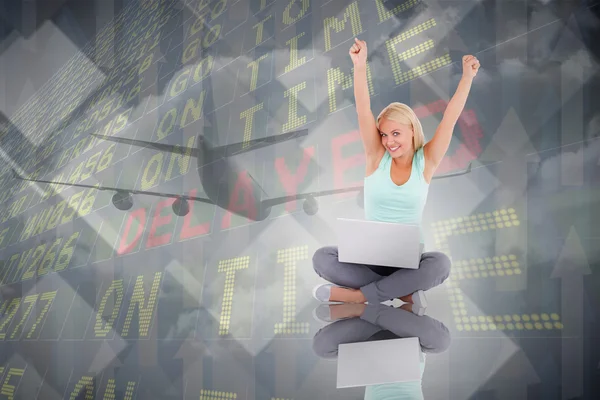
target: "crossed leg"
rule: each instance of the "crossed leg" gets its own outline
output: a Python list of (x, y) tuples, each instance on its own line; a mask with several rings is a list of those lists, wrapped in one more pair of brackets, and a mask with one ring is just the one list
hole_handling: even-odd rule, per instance
[[(392, 299), (409, 295), (419, 290), (425, 291), (437, 286), (447, 279), (450, 272), (451, 262), (445, 254), (440, 252), (428, 252), (422, 253), (418, 269), (401, 269), (362, 264), (346, 263), (339, 261), (337, 246), (326, 246), (317, 250), (313, 256), (313, 266), (318, 275), (328, 281), (337, 285), (353, 289), (352, 294), (348, 293), (349, 298), (359, 299), (363, 298), (371, 304), (375, 304)], [(333, 295), (342, 296), (343, 288), (336, 291), (332, 290), (332, 300), (336, 300)]]

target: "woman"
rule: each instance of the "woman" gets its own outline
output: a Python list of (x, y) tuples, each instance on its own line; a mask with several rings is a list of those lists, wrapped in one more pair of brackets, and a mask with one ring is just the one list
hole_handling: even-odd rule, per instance
[[(445, 110), (443, 118), (432, 139), (426, 143), (422, 127), (413, 110), (407, 105), (395, 102), (383, 109), (376, 120), (372, 114), (366, 76), (367, 47), (366, 42), (356, 39), (349, 52), (354, 65), (354, 89), (359, 128), (366, 155), (366, 171), (364, 181), (364, 206), (366, 219), (389, 222), (416, 224), (420, 225), (431, 179), (449, 147), (454, 127), (465, 105), (472, 82), (478, 71), (480, 64), (476, 57), (469, 55), (463, 57), (463, 75), (456, 92)], [(337, 246), (325, 246), (316, 251), (313, 257), (313, 265), (317, 274), (331, 283), (317, 286), (313, 291), (313, 295), (317, 300), (322, 301), (377, 304), (395, 298), (422, 307), (428, 306), (423, 292), (440, 284), (449, 276), (450, 259), (441, 252), (423, 252), (424, 240), (421, 230), (421, 259), (418, 269), (403, 269), (339, 262)], [(395, 245), (393, 236), (389, 241), (390, 246)]]
[[(420, 380), (366, 386), (364, 400), (387, 399), (423, 399), (422, 379), (428, 354), (442, 353), (448, 349), (451, 343), (451, 336), (446, 326), (441, 322), (428, 316), (416, 316), (413, 309), (416, 305), (405, 304), (398, 308), (390, 307), (379, 304), (340, 304), (328, 305), (322, 304), (315, 314), (320, 321), (331, 323), (318, 331), (313, 340), (313, 351), (320, 357), (331, 359), (337, 359), (340, 344), (363, 342), (369, 342), (402, 338), (417, 337), (420, 345)], [(402, 357), (402, 353), (396, 355)]]

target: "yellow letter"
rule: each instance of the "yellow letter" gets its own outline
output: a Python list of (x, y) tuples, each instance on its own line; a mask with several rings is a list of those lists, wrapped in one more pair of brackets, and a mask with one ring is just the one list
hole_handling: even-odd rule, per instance
[(398, 5), (392, 10), (387, 10), (386, 6), (383, 4), (384, 0), (375, 0), (378, 13), (380, 21), (380, 23), (385, 21), (395, 15), (401, 12), (405, 11), (418, 4), (420, 4), (420, 0), (409, 0), (403, 3)]
[(179, 167), (179, 173), (182, 175), (188, 171), (191, 154), (193, 146), (194, 146), (195, 136), (191, 136), (188, 140), (186, 148), (186, 154), (184, 155), (173, 153), (171, 155), (170, 161), (167, 173), (166, 180), (172, 179), (172, 174), (174, 165), (176, 161), (178, 161)]
[[(21, 280), (22, 272), (26, 262), (33, 251), (35, 249), (31, 248), (26, 250), (22, 253), (17, 266), (13, 280), (13, 284), (14, 282), (18, 282)], [(0, 311), (0, 315), (2, 314)]]
[(23, 230), (20, 237), (19, 241), (21, 242), (28, 239), (32, 236), (34, 230), (37, 225), (37, 221), (40, 216), (41, 213), (33, 216), (28, 219), (24, 229)]
[[(211, 27), (204, 37), (202, 43), (203, 48), (206, 49), (216, 42), (218, 39), (220, 35), (221, 29), (221, 25), (214, 25), (216, 26)], [(212, 38), (211, 36), (212, 33)]]
[(0, 324), (0, 339), (4, 340), (7, 334), (1, 331), (7, 326), (12, 320), (18, 309), (21, 302), (21, 298), (15, 298), (10, 301), (8, 300), (5, 301), (0, 308), (0, 315), (4, 316), (7, 315), (4, 320)]
[(93, 392), (94, 388), (93, 377), (89, 376), (83, 376), (78, 382), (75, 386), (70, 396), (70, 400), (75, 400), (80, 396), (80, 392), (84, 389), (85, 391), (85, 399), (91, 399), (95, 396)]
[(61, 221), (61, 225), (71, 221), (76, 213), (80, 203), (82, 195), (83, 195), (84, 191), (83, 190), (74, 194), (69, 200), (68, 207), (73, 211), (69, 213), (64, 215)]
[(358, 2), (355, 2), (349, 5), (346, 9), (343, 16), (344, 17), (341, 21), (335, 16), (324, 19), (324, 28), (325, 50), (326, 52), (332, 48), (331, 41), (331, 29), (333, 28), (338, 33), (342, 31), (345, 27), (348, 17), (350, 17), (352, 32), (353, 36), (355, 36), (362, 32), (362, 28), (358, 6)]
[(182, 55), (182, 64), (186, 64), (195, 57), (197, 53), (197, 49), (200, 42), (200, 38), (196, 38), (192, 41), (191, 41), (185, 49), (183, 54)]
[(219, 261), (218, 272), (225, 272), (226, 276), (223, 300), (220, 320), (219, 335), (225, 335), (229, 332), (229, 328), (231, 316), (231, 311), (235, 281), (235, 271), (242, 269), (247, 269), (249, 265), (249, 256), (245, 256), (226, 260)]
[(286, 7), (284, 10), (283, 15), (283, 22), (288, 26), (294, 23), (301, 18), (302, 18), (308, 9), (310, 4), (310, 0), (300, 0), (302, 3), (302, 7), (299, 14), (294, 18), (290, 18), (290, 11), (292, 6), (296, 1), (297, 0), (292, 0)]
[(45, 252), (46, 248), (46, 244), (42, 243), (36, 247), (31, 257), (31, 261), (29, 262), (29, 266), (22, 276), (22, 281), (32, 278), (34, 275), (38, 264)]
[(45, 231), (50, 217), (53, 213), (54, 211), (53, 207), (45, 209), (41, 213), (39, 219), (38, 219), (36, 228), (33, 233), (34, 236), (39, 234)]
[(400, 66), (400, 62), (415, 56), (418, 54), (434, 48), (434, 44), (432, 40), (424, 42), (398, 55), (395, 49), (396, 44), (408, 39), (436, 25), (435, 20), (431, 19), (419, 25), (386, 41), (386, 46), (388, 50), (396, 85), (404, 82), (424, 74), (431, 72), (451, 63), (449, 53), (414, 68), (406, 72), (401, 72)]
[(290, 64), (284, 68), (286, 73), (302, 65), (306, 62), (306, 57), (302, 57), (301, 59), (298, 59), (298, 39), (305, 35), (304, 31), (298, 35), (292, 38), (285, 43), (290, 46)]
[(261, 103), (245, 111), (240, 114), (240, 119), (246, 119), (244, 133), (243, 148), (246, 148), (250, 140), (252, 135), (253, 117), (254, 113), (255, 113), (263, 108), (263, 103)]
[(127, 336), (130, 324), (131, 323), (136, 306), (138, 307), (139, 335), (140, 338), (148, 335), (149, 330), (152, 319), (157, 296), (161, 281), (162, 273), (158, 271), (155, 275), (153, 283), (146, 303), (144, 288), (143, 275), (138, 276), (136, 282), (122, 332), (121, 331), (122, 336)]
[[(153, 155), (147, 164), (142, 177), (142, 190), (146, 190), (156, 185), (162, 168), (163, 160), (163, 153), (159, 152)], [(148, 177), (149, 172), (154, 164), (157, 166), (154, 169), (154, 174), (150, 177)]]
[[(0, 390), (0, 394), (1, 394), (11, 400), (14, 399), (14, 394), (16, 386), (18, 386), (18, 382), (13, 382), (17, 384), (15, 385), (9, 384), (11, 377), (16, 376), (22, 377), (24, 373), (25, 369), (10, 368), (5, 378), (1, 389)], [(21, 380), (19, 377), (19, 382)]]
[(252, 27), (257, 29), (256, 40), (256, 45), (258, 45), (263, 41), (264, 23), (272, 17), (272, 15), (268, 15), (261, 21)]
[(142, 75), (152, 64), (154, 54), (152, 53), (148, 55), (141, 64), (140, 68), (138, 72), (139, 75)]
[(187, 83), (189, 78), (191, 69), (187, 68), (181, 72), (177, 77), (173, 83), (171, 87), (170, 94), (170, 98), (173, 98), (184, 92), (187, 87)]
[(189, 33), (188, 38), (203, 30), (204, 28), (205, 20), (210, 10), (207, 8), (200, 12), (199, 12), (195, 15), (196, 19), (190, 29)]
[(66, 207), (67, 203), (67, 201), (63, 199), (60, 203), (56, 205), (53, 211), (53, 214), (48, 223), (47, 228), (48, 229), (53, 229), (57, 226), (58, 226), (60, 219)]
[(214, 62), (212, 55), (208, 55), (199, 62), (195, 70), (193, 79), (196, 84), (209, 75), (212, 69)]
[(30, 339), (38, 326), (42, 321), (47, 313), (47, 312), (51, 305), (58, 291), (54, 291), (52, 292), (46, 292), (41, 295), (40, 301), (46, 301), (46, 303), (32, 327), (26, 336), (27, 339)]
[(19, 215), (20, 215), (22, 209), (28, 197), (29, 196), (25, 195), (12, 204), (12, 210), (11, 217), (15, 217)]
[(305, 115), (300, 117), (297, 113), (298, 104), (296, 94), (301, 90), (306, 89), (306, 82), (303, 82), (291, 88), (290, 88), (284, 92), (284, 96), (290, 98), (289, 105), (289, 118), (288, 122), (284, 124), (282, 128), (283, 132), (290, 131), (306, 123), (307, 118)]
[(268, 54), (265, 54), (256, 60), (249, 63), (248, 64), (248, 68), (252, 67), (252, 72), (250, 84), (250, 90), (248, 91), (252, 91), (256, 89), (257, 85), (258, 72), (260, 61), (261, 61), (267, 58)]
[[(327, 71), (327, 75), (328, 91), (329, 99), (330, 113), (334, 112), (337, 108), (335, 84), (340, 84), (343, 90), (347, 90), (353, 86), (353, 80), (352, 73), (348, 75), (344, 74), (339, 67), (335, 67), (337, 68), (332, 68)], [(370, 94), (373, 97), (374, 92), (370, 68), (367, 62), (366, 72)]]
[[(103, 398), (103, 400), (115, 400), (116, 398), (115, 394), (116, 384), (114, 378), (110, 378), (107, 383)], [(122, 400), (132, 400), (135, 392), (136, 382), (134, 381), (128, 381), (127, 386), (123, 395)]]
[(19, 258), (21, 254), (19, 253), (14, 253), (10, 258), (8, 264), (4, 269), (0, 270), (0, 273), (2, 273), (2, 278), (0, 282), (3, 285), (7, 283), (12, 283), (9, 280), (11, 274), (12, 268), (16, 265)]
[[(205, 97), (205, 90), (202, 90), (199, 97), (196, 103), (193, 98), (188, 99), (180, 122), (180, 125), (182, 128), (200, 119), (201, 115), (201, 111), (203, 106), (203, 102)], [(189, 118), (191, 112), (192, 117), (190, 122), (188, 116)]]
[[(97, 337), (106, 337), (107, 335), (113, 327), (114, 322), (118, 315), (123, 296), (123, 279), (113, 280), (110, 286), (105, 293), (102, 299), (97, 313), (96, 314), (96, 321), (94, 329)], [(115, 298), (112, 313), (108, 318), (106, 322), (104, 322), (103, 317), (104, 310), (108, 299), (113, 292), (115, 292)]]
[(42, 261), (39, 266), (37, 271), (37, 275), (40, 276), (47, 274), (50, 270), (50, 268), (54, 262), (56, 258), (56, 250), (62, 242), (62, 238), (59, 237), (55, 240), (46, 253)]
[(283, 264), (284, 268), (283, 312), (283, 322), (275, 324), (274, 334), (287, 334), (308, 333), (309, 329), (309, 324), (305, 322), (297, 322), (295, 318), (296, 312), (296, 267), (298, 261), (308, 259), (308, 246), (303, 246), (278, 251), (277, 258), (277, 262)]
[(164, 115), (158, 128), (157, 132), (157, 136), (160, 141), (173, 132), (173, 127), (178, 113), (176, 108), (172, 108)]
[(6, 237), (7, 232), (10, 230), (10, 227), (8, 227), (1, 231), (0, 232), (0, 249), (3, 248), (2, 245)]
[(58, 272), (66, 268), (69, 264), (72, 256), (74, 252), (75, 246), (74, 242), (76, 242), (79, 236), (79, 232), (74, 232), (71, 236), (65, 243), (59, 255), (55, 265), (54, 270)]
[(20, 329), (27, 319), (32, 310), (33, 306), (36, 302), (39, 295), (36, 294), (25, 297), (23, 303), (28, 305), (27, 309), (23, 313), (22, 317), (18, 324), (14, 328), (12, 333), (10, 336), (11, 339), (13, 339), (17, 336), (17, 332), (20, 336), (21, 331)]

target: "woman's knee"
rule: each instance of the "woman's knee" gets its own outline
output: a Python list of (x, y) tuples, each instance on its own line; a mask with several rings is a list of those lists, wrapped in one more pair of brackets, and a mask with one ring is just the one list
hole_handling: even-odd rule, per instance
[(440, 322), (439, 328), (434, 330), (434, 333), (428, 342), (426, 347), (422, 347), (424, 352), (433, 353), (441, 353), (445, 351), (450, 347), (451, 341), (451, 336), (448, 329), (444, 324)]
[(325, 275), (332, 264), (332, 260), (336, 255), (336, 250), (334, 246), (326, 246), (320, 248), (316, 250), (312, 258), (313, 266), (314, 270), (321, 276)]
[(448, 256), (444, 253), (437, 251), (427, 253), (428, 261), (427, 270), (437, 278), (443, 281), (447, 279), (450, 273), (451, 267), (451, 261)]
[(323, 330), (320, 330), (313, 339), (313, 352), (318, 356), (322, 358), (333, 358), (337, 357), (338, 353), (338, 344), (331, 341), (330, 335), (322, 334)]

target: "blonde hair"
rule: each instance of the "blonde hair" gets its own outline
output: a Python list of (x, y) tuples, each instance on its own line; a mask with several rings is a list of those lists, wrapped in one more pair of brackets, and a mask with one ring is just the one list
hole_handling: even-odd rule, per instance
[(412, 108), (405, 104), (397, 102), (393, 102), (383, 109), (377, 118), (376, 123), (377, 128), (379, 131), (380, 120), (384, 118), (390, 120), (403, 124), (405, 124), (412, 127), (414, 132), (413, 141), (413, 147), (415, 152), (425, 145), (425, 139), (422, 126), (420, 122)]

